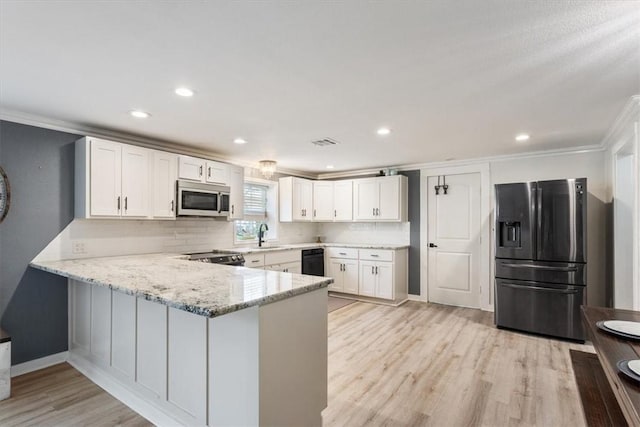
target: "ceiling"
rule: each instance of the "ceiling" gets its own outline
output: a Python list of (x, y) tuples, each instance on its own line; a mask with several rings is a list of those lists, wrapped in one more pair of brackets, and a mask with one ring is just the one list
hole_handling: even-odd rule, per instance
[[(531, 2), (493, 1), (358, 2), (198, 2), (0, 1), (0, 107), (4, 115), (22, 113), (91, 128), (107, 130), (183, 144), (248, 163), (271, 157), (285, 168), (318, 173), (331, 163), (339, 171), (575, 147), (598, 144), (631, 96), (640, 92), (640, 2), (628, 1)], [(193, 98), (179, 98), (172, 91), (182, 84), (197, 91)], [(309, 142), (327, 137), (340, 141), (337, 146), (320, 148)], [(127, 112), (138, 108), (153, 114), (149, 119), (134, 119)], [(522, 131), (532, 135), (527, 143), (515, 143), (514, 136)], [(393, 130), (386, 138), (375, 134), (380, 125)], [(238, 136), (249, 141), (244, 146), (231, 143)]]

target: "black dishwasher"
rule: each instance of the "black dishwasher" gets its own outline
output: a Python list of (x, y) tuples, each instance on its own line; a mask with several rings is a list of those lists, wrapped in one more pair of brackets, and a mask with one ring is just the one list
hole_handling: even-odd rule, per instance
[(302, 274), (312, 275), (319, 276), (324, 276), (324, 248), (316, 248), (314, 249), (310, 249), (302, 250)]

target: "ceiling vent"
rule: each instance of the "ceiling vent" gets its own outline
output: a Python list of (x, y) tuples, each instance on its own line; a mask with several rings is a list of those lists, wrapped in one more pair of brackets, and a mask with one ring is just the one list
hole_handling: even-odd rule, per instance
[(324, 139), (316, 140), (312, 141), (312, 145), (313, 144), (320, 147), (333, 146), (338, 144), (338, 141), (334, 140), (330, 138), (322, 138)]

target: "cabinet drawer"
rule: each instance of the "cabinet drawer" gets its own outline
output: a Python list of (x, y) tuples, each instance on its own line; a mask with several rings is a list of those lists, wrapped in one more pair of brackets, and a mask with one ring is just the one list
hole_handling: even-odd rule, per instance
[(354, 259), (358, 259), (358, 249), (348, 248), (330, 247), (326, 249), (327, 256), (331, 258)]
[(268, 265), (275, 264), (282, 264), (296, 262), (301, 262), (301, 250), (286, 250), (283, 251), (268, 252), (264, 254), (264, 263)]
[(395, 251), (389, 250), (382, 250), (364, 249), (360, 249), (359, 252), (359, 259), (362, 260), (387, 261), (393, 261), (393, 252)]
[(265, 265), (265, 258), (264, 254), (244, 254), (245, 262), (244, 266), (247, 267), (261, 267)]

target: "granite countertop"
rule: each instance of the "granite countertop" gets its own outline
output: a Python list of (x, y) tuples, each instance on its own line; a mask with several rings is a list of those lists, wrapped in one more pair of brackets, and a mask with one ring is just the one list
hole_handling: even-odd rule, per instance
[(269, 246), (268, 244), (262, 248), (258, 248), (254, 246), (250, 247), (237, 247), (224, 249), (233, 252), (244, 254), (259, 253), (279, 251), (290, 250), (298, 250), (314, 248), (339, 247), (362, 249), (382, 249), (393, 250), (409, 248), (409, 245), (391, 244), (360, 244), (338, 243), (305, 243), (301, 244), (288, 244)]
[(242, 267), (236, 267), (188, 261), (185, 256), (172, 254), (152, 254), (127, 256), (91, 258), (55, 261), (32, 261), (29, 266), (73, 279), (110, 288), (121, 292), (207, 317), (215, 317), (249, 307), (277, 301), (325, 287), (334, 282), (331, 278), (261, 270)]

